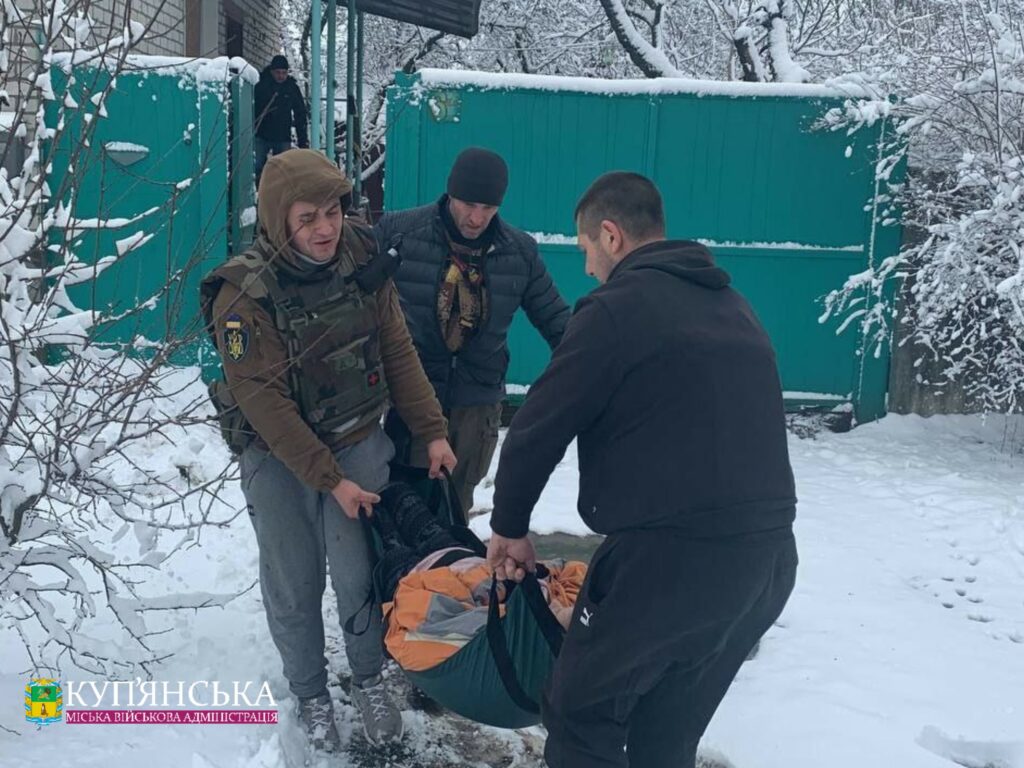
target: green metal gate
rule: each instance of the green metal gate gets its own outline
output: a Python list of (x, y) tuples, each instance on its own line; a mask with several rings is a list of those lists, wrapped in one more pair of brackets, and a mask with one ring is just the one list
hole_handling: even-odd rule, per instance
[[(453, 158), (468, 145), (486, 146), (502, 154), (510, 165), (510, 186), (500, 213), (507, 221), (536, 235), (546, 263), (565, 299), (573, 302), (596, 285), (583, 272), (583, 260), (574, 243), (572, 213), (579, 196), (598, 175), (610, 170), (632, 170), (653, 178), (663, 193), (670, 237), (704, 240), (756, 309), (775, 344), (788, 405), (832, 406), (852, 402), (859, 422), (884, 414), (889, 355), (864, 354), (864, 341), (854, 330), (837, 336), (836, 323), (819, 323), (821, 296), (899, 249), (899, 226), (875, 226), (877, 141), (887, 126), (884, 121), (853, 135), (811, 129), (829, 108), (843, 106), (844, 94), (823, 87), (677, 81), (610, 81), (428, 70), (412, 75), (399, 75), (389, 94), (385, 207), (392, 210), (423, 204), (440, 196)], [(510, 392), (533, 381), (548, 362), (547, 346), (520, 313), (510, 334)]]

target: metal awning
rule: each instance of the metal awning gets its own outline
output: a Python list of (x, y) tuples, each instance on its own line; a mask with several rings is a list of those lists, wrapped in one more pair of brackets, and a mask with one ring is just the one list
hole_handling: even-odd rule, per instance
[(356, 0), (356, 5), (360, 11), (469, 38), (477, 34), (479, 27), (479, 15), (481, 0)]

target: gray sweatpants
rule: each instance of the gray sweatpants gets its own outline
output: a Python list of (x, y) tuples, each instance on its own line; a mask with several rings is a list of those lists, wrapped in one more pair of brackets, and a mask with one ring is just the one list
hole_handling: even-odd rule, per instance
[[(293, 694), (303, 698), (318, 695), (326, 689), (327, 680), (322, 603), (328, 564), (342, 624), (361, 608), (371, 588), (369, 557), (361, 523), (346, 516), (330, 493), (319, 493), (300, 481), (276, 457), (251, 447), (241, 455), (241, 482), (259, 548), (261, 593), (271, 635), (283, 661), (283, 671)], [(395, 451), (391, 441), (380, 428), (364, 440), (335, 454), (345, 476), (368, 491), (378, 491), (388, 480), (388, 463)], [(354, 624), (357, 631), (369, 625), (361, 635), (344, 634), (346, 652), (355, 683), (374, 677), (383, 666), (380, 606), (372, 605), (363, 607)]]

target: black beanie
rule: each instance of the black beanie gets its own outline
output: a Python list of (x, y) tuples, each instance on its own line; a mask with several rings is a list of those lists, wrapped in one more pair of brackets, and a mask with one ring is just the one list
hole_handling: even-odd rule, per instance
[(279, 69), (289, 69), (289, 64), (287, 58), (280, 54), (273, 57), (269, 66), (270, 70)]
[(508, 185), (508, 169), (506, 163), (498, 154), (484, 148), (472, 147), (461, 152), (454, 162), (447, 183), (447, 192), (450, 197), (469, 203), (500, 206)]

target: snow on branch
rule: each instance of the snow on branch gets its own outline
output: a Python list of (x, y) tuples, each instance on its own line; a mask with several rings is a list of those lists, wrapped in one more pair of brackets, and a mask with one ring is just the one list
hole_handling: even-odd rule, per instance
[(683, 73), (674, 66), (663, 50), (654, 46), (640, 34), (623, 4), (623, 0), (599, 0), (606, 14), (617, 39), (632, 61), (646, 77), (654, 78), (661, 77), (684, 77)]
[[(883, 145), (875, 176), (883, 186), (878, 225), (885, 226), (901, 207), (904, 224), (918, 235), (896, 256), (853, 278), (826, 298), (826, 318), (842, 318), (845, 326), (855, 314), (853, 327), (881, 346), (899, 332), (899, 343), (914, 345), (918, 365), (937, 361), (943, 382), (959, 385), (975, 408), (1018, 413), (1024, 410), (1024, 182), (1024, 88), (1024, 42), (1019, 25), (978, 5), (961, 8), (954, 24), (963, 32), (947, 52), (930, 56), (928, 73), (919, 90), (902, 99), (849, 100), (845, 110), (834, 110), (823, 122), (832, 129), (853, 132), (880, 119), (896, 120), (895, 139)], [(908, 181), (885, 189), (897, 164), (910, 159), (911, 169)], [(873, 311), (862, 312), (864, 297), (872, 297)], [(903, 291), (891, 290), (895, 280)]]
[[(111, 327), (130, 328), (181, 281), (181, 271), (168, 274), (167, 284), (116, 309), (96, 301), (96, 282), (108, 270), (125, 265), (159, 233), (155, 207), (113, 218), (94, 211), (80, 215), (75, 169), (86, 167), (97, 123), (107, 118), (108, 96), (146, 30), (133, 21), (110, 40), (98, 40), (86, 0), (14, 2), (0, 4), (0, 86), (8, 149), (23, 141), (24, 161), (13, 173), (14, 162), (0, 162), (0, 318), (0, 603), (0, 630), (16, 633), (35, 672), (55, 672), (67, 663), (111, 677), (147, 672), (166, 655), (153, 640), (162, 630), (148, 618), (169, 611), (224, 604), (232, 595), (170, 593), (151, 584), (151, 576), (176, 553), (198, 540), (203, 531), (225, 525), (237, 514), (220, 499), (231, 463), (209, 423), (210, 410), (198, 370), (170, 365), (176, 351), (198, 337), (111, 342)], [(84, 63), (101, 64), (111, 76), (93, 90), (76, 80)], [(105, 254), (96, 246), (98, 234), (119, 233)], [(214, 61), (206, 70), (223, 74), (228, 63)], [(170, 201), (189, 186), (167, 185)], [(60, 151), (69, 170), (53, 172)], [(39, 30), (40, 40), (23, 35), (25, 29)], [(54, 66), (67, 67), (55, 78)]]

